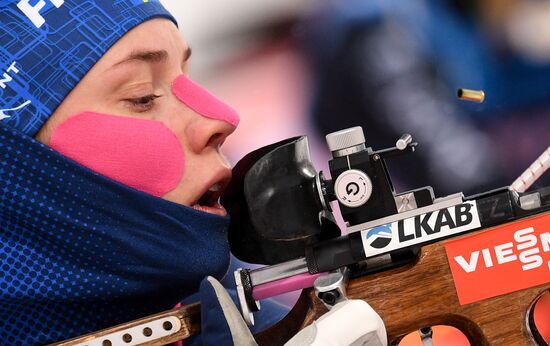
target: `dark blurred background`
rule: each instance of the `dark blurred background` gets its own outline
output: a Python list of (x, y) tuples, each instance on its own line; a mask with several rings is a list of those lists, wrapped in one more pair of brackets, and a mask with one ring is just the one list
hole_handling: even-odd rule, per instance
[[(325, 170), (329, 155), (325, 147), (324, 134), (352, 126), (363, 126), (369, 146), (376, 148), (391, 147), (402, 133), (410, 133), (419, 144), (418, 151), (409, 157), (390, 162), (390, 169), (399, 191), (431, 184), (439, 196), (461, 191), (469, 194), (509, 185), (550, 143), (550, 1), (490, 0), (410, 0), (406, 2), (389, 0), (283, 1), (268, 3), (241, 0), (224, 3), (211, 1), (180, 2), (165, 0), (166, 4), (178, 14), (182, 32), (193, 48), (191, 75), (239, 110), (243, 119), (240, 127), (224, 148), (234, 163), (247, 152), (280, 139), (300, 134), (309, 134), (317, 168)], [(481, 104), (458, 100), (456, 94), (458, 88), (484, 90), (487, 99)], [(539, 181), (539, 186), (549, 185), (548, 174)]]
[[(309, 135), (313, 159), (317, 168), (326, 172), (329, 153), (325, 146), (324, 134), (360, 124), (364, 129), (368, 146), (379, 149), (394, 145), (402, 133), (410, 133), (419, 144), (417, 153), (388, 163), (397, 192), (428, 185), (433, 185), (436, 197), (458, 192), (471, 194), (509, 185), (550, 145), (550, 0), (324, 0), (308, 1), (282, 0), (267, 2), (240, 0), (225, 2), (210, 0), (191, 1), (163, 0), (165, 4), (178, 16), (182, 33), (194, 50), (190, 75), (240, 111), (242, 123), (225, 145), (225, 151), (234, 163), (248, 152), (281, 139), (301, 134)], [(458, 88), (484, 90), (485, 102), (478, 104), (456, 99)], [(535, 186), (550, 186), (550, 173), (546, 173)], [(548, 309), (543, 315), (550, 321)], [(456, 344), (464, 345), (457, 336)]]

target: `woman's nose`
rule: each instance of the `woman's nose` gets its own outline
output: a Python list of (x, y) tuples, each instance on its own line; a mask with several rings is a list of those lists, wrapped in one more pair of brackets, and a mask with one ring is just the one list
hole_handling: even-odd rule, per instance
[(217, 98), (204, 88), (194, 82), (184, 75), (180, 75), (175, 80), (172, 86), (172, 90), (177, 99), (199, 115), (187, 128), (187, 137), (191, 139), (190, 144), (193, 150), (199, 152), (208, 147), (219, 147), (225, 140), (236, 128), (240, 120), (238, 113), (232, 108)]
[(217, 149), (223, 144), (228, 136), (235, 131), (236, 127), (224, 121), (205, 118), (206, 117), (200, 117), (186, 128), (187, 136), (189, 140), (189, 144), (194, 152), (199, 153), (208, 148), (212, 148)]
[(237, 126), (240, 120), (238, 113), (232, 108), (216, 97), (207, 90), (198, 84), (194, 82), (185, 75), (179, 75), (172, 84), (172, 90), (177, 99), (196, 112), (204, 117), (225, 122), (235, 127)]

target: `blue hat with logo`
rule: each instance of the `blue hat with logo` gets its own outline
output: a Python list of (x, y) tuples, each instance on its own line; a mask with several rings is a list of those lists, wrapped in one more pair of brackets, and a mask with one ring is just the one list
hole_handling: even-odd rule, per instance
[(68, 94), (113, 44), (132, 28), (149, 19), (161, 17), (177, 22), (158, 0), (0, 0), (0, 123), (17, 129), (30, 136), (34, 136)]

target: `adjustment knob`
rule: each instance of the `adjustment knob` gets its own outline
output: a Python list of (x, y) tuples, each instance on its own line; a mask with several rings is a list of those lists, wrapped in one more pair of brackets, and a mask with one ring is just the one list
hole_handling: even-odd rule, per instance
[(367, 202), (372, 194), (373, 186), (369, 177), (362, 171), (351, 169), (342, 173), (336, 180), (334, 188), (337, 199), (343, 204), (348, 207), (355, 208), (361, 206)]
[(356, 152), (362, 151), (366, 149), (365, 143), (365, 139), (362, 127), (358, 126), (350, 128), (331, 133), (326, 135), (326, 139), (329, 150), (332, 152), (333, 157), (338, 157), (352, 154)]

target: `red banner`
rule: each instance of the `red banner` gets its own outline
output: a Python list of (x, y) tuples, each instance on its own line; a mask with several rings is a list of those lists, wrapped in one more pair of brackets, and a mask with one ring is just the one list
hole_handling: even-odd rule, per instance
[(484, 232), (448, 242), (445, 245), (448, 259), (454, 280), (460, 304), (466, 304), (492, 297), (532, 287), (550, 282), (550, 212), (542, 215), (511, 223)]

